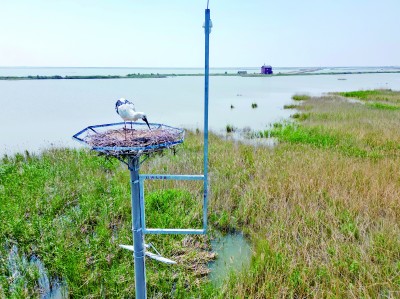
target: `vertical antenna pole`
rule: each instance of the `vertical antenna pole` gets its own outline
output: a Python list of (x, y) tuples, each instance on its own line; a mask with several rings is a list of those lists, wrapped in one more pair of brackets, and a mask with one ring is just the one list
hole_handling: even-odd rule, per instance
[(203, 222), (204, 234), (207, 229), (207, 218), (208, 196), (208, 116), (209, 84), (209, 45), (210, 23), (210, 11), (207, 6), (207, 8), (205, 11), (205, 27), (204, 25), (205, 31), (205, 77), (204, 100), (204, 189), (203, 212)]
[(132, 227), (134, 247), (134, 260), (135, 282), (135, 291), (137, 299), (145, 299), (147, 295), (146, 294), (146, 287), (145, 264), (145, 253), (143, 233), (141, 217), (140, 191), (139, 176), (139, 168), (140, 166), (139, 161), (140, 157), (129, 157), (128, 163), (128, 167), (130, 171), (131, 181), (131, 196), (132, 208), (131, 206), (132, 214)]

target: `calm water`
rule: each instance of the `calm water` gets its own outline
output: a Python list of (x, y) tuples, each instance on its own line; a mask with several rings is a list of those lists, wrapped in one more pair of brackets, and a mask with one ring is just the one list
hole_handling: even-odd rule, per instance
[[(52, 146), (79, 146), (70, 136), (89, 125), (117, 122), (121, 121), (114, 109), (115, 101), (121, 97), (126, 97), (135, 103), (137, 110), (145, 111), (150, 122), (160, 123), (187, 128), (203, 128), (203, 89), (204, 79), (200, 77), (175, 77), (156, 79), (119, 79), (97, 80), (48, 80), (0, 81), (0, 155), (6, 153), (11, 154), (23, 150), (36, 151)], [(288, 117), (294, 112), (282, 109), (283, 105), (290, 103), (292, 95), (296, 93), (307, 93), (315, 96), (325, 92), (377, 88), (389, 88), (400, 90), (400, 74), (361, 74), (357, 75), (331, 75), (252, 78), (248, 77), (210, 77), (210, 91), (209, 124), (211, 131), (220, 132), (229, 124), (239, 128), (250, 127), (254, 129), (263, 129), (271, 123)], [(73, 72), (70, 68), (59, 69), (49, 68), (53, 71), (47, 74), (58, 74), (63, 75), (62, 70)], [(12, 69), (16, 72), (30, 68), (1, 68), (0, 73), (8, 69), (8, 76)], [(78, 68), (90, 74), (101, 74), (93, 69)], [(257, 103), (258, 109), (251, 109), (251, 103)], [(117, 68), (103, 70), (110, 74)], [(194, 69), (185, 71), (191, 73)], [(28, 74), (34, 74), (31, 69)], [(127, 69), (123, 68), (125, 74)]]
[(217, 285), (221, 285), (228, 276), (231, 271), (238, 272), (243, 268), (249, 266), (251, 257), (251, 247), (241, 232), (218, 237), (211, 241), (213, 251), (217, 253), (217, 259), (209, 264), (209, 268), (211, 271), (208, 277)]
[(8, 276), (5, 277), (10, 281), (9, 286), (9, 291), (14, 298), (18, 289), (21, 285), (25, 287), (30, 279), (27, 274), (27, 271), (35, 270), (38, 272), (37, 285), (40, 290), (40, 296), (37, 298), (44, 299), (59, 299), (68, 298), (68, 289), (65, 281), (61, 281), (56, 278), (50, 278), (47, 270), (41, 260), (37, 256), (32, 256), (28, 259), (24, 253), (20, 254), (17, 245), (13, 244), (11, 248), (7, 248), (8, 244), (5, 246), (9, 252), (7, 259)]

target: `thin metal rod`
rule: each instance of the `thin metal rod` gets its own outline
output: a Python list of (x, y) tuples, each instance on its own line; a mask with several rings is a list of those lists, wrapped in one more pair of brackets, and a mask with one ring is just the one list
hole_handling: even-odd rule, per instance
[(145, 232), (147, 234), (204, 234), (207, 232), (203, 229), (169, 229), (155, 228), (151, 228), (147, 229), (146, 227)]
[(204, 175), (179, 175), (151, 174), (143, 174), (139, 175), (139, 177), (141, 180), (204, 180)]
[(146, 291), (145, 258), (145, 251), (143, 233), (141, 217), (141, 201), (139, 179), (139, 169), (140, 165), (139, 161), (139, 157), (129, 157), (128, 163), (128, 167), (130, 171), (131, 180), (132, 222), (132, 230), (133, 234), (134, 250), (133, 254), (134, 258), (135, 284), (135, 291), (137, 299), (143, 299), (147, 298)]
[(210, 23), (210, 10), (207, 8), (205, 11), (205, 76), (204, 99), (204, 189), (203, 212), (203, 227), (205, 232), (207, 229), (207, 217), (208, 195), (208, 123), (209, 89), (209, 45)]

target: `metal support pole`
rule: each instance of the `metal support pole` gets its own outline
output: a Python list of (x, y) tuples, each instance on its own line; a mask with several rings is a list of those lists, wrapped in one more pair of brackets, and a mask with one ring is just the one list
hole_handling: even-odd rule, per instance
[(207, 229), (207, 218), (208, 196), (208, 111), (209, 89), (209, 45), (210, 23), (210, 9), (207, 8), (205, 11), (205, 21), (204, 25), (205, 31), (205, 77), (204, 100), (204, 189), (203, 212), (203, 222), (204, 234)]
[(132, 227), (134, 247), (134, 254), (135, 286), (136, 299), (143, 299), (147, 298), (146, 291), (145, 258), (145, 251), (141, 215), (140, 193), (139, 178), (139, 170), (140, 166), (139, 161), (139, 157), (129, 157), (128, 163), (128, 167), (130, 171), (131, 181), (131, 196), (132, 208), (131, 206), (132, 214)]

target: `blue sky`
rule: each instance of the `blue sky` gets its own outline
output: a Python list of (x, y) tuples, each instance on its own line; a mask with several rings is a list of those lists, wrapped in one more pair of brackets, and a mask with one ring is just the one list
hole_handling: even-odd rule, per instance
[[(202, 28), (206, 0), (53, 0), (0, 0), (0, 66), (40, 66), (157, 67), (203, 67), (204, 45), (204, 33)], [(210, 42), (210, 67), (259, 66), (265, 63), (277, 66), (367, 66), (400, 65), (400, 39), (398, 34), (400, 26), (400, 0), (305, 0), (301, 1), (289, 0), (274, 1), (268, 0), (210, 0), (211, 17), (214, 25)]]

